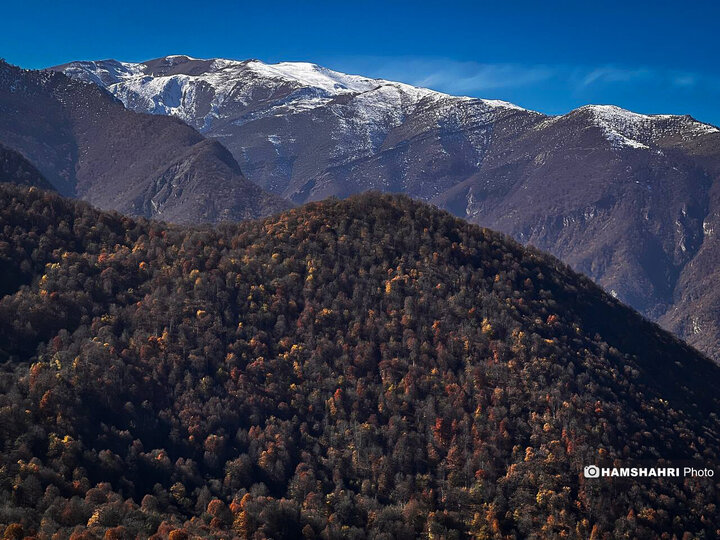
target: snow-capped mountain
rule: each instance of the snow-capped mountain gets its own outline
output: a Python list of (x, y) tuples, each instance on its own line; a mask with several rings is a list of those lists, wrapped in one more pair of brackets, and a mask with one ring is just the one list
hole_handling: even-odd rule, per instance
[[(270, 65), (259, 61), (199, 60), (183, 56), (171, 56), (138, 64), (113, 61), (77, 62), (55, 68), (74, 78), (102, 85), (133, 110), (178, 117), (208, 136), (219, 138), (237, 159), (246, 175), (265, 188), (299, 202), (372, 189), (404, 191), (428, 200), (481, 164), (489, 142), (493, 123), (500, 117), (522, 114), (525, 121), (543, 116), (505, 102), (453, 96), (396, 82), (339, 73), (313, 64), (288, 62)], [(390, 158), (401, 167), (389, 175), (377, 169), (377, 165), (360, 163), (390, 153), (405, 154), (403, 147), (414, 138), (414, 146), (422, 146), (427, 161), (408, 156)], [(452, 173), (444, 185), (438, 184), (437, 161), (451, 161), (450, 169), (457, 168), (456, 157), (462, 155), (462, 170)], [(354, 169), (353, 179), (341, 174), (339, 169)]]
[(288, 115), (322, 107), (341, 96), (354, 96), (368, 93), (358, 107), (367, 113), (369, 108), (396, 111), (391, 120), (399, 122), (424, 99), (433, 101), (450, 100), (454, 102), (468, 101), (485, 110), (496, 107), (521, 109), (507, 102), (458, 97), (397, 82), (341, 73), (311, 63), (295, 62), (267, 64), (257, 60), (238, 61), (222, 59), (201, 60), (175, 55), (143, 63), (130, 63), (111, 60), (95, 62), (76, 62), (55, 68), (74, 78), (96, 83), (107, 88), (130, 108), (152, 113), (177, 116), (201, 131), (210, 131), (215, 121), (252, 110), (254, 114), (245, 120), (251, 121), (267, 116)]
[(373, 189), (403, 193), (432, 202), (474, 222), (500, 230), (553, 253), (593, 278), (614, 294), (720, 359), (720, 292), (715, 300), (706, 281), (715, 277), (716, 231), (720, 231), (720, 131), (688, 116), (638, 114), (608, 105), (589, 105), (560, 116), (549, 116), (504, 102), (449, 95), (401, 83), (340, 73), (309, 63), (266, 64), (256, 60), (193, 59), (185, 56), (171, 56), (141, 63), (106, 61), (73, 63), (53, 68), (75, 78), (101, 85), (133, 110), (178, 117), (228, 148), (247, 177), (264, 188), (298, 203)]
[(236, 158), (247, 176), (264, 188), (299, 202), (372, 189), (399, 191), (430, 200), (471, 175), (482, 166), (498, 123), (515, 138), (531, 129), (547, 131), (573, 117), (582, 118), (589, 128), (598, 127), (611, 147), (648, 150), (673, 136), (685, 140), (717, 131), (714, 127), (681, 116), (636, 114), (613, 106), (586, 106), (561, 117), (548, 117), (503, 101), (459, 97), (391, 81), (341, 73), (314, 64), (298, 62), (267, 64), (257, 60), (198, 59), (176, 55), (137, 64), (117, 61), (75, 62), (54, 68), (74, 78), (101, 84), (132, 110), (178, 117), (204, 134), (220, 139)]
[[(584, 116), (588, 123), (601, 128), (606, 139), (616, 147), (627, 147), (641, 149), (649, 149), (672, 137), (678, 137), (687, 140), (703, 135), (718, 132), (716, 127), (696, 121), (691, 116), (667, 115), (660, 114), (656, 115), (639, 114), (611, 105), (587, 105), (572, 111), (569, 115)], [(558, 116), (548, 120), (547, 124), (562, 120), (565, 116)]]

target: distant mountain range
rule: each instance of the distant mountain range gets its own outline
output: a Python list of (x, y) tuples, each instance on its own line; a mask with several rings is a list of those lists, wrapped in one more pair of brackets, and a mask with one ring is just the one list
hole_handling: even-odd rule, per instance
[(183, 56), (169, 56), (140, 64), (114, 61), (75, 62), (51, 69), (104, 87), (132, 110), (177, 117), (229, 149), (246, 177), (268, 191), (298, 203), (374, 189), (407, 194), (435, 204), (473, 222), (511, 234), (519, 240), (550, 251), (600, 283), (613, 294), (718, 359), (720, 353), (720, 292), (716, 293), (716, 231), (720, 231), (720, 131), (688, 116), (640, 115), (612, 106), (586, 106), (562, 116), (551, 117), (504, 102), (452, 96), (395, 82), (339, 73), (313, 64), (297, 63), (266, 64), (259, 61), (198, 60)]
[(544, 116), (523, 110), (509, 103), (456, 97), (400, 83), (343, 74), (311, 64), (298, 63), (265, 64), (259, 61), (197, 60), (182, 56), (172, 56), (138, 64), (113, 61), (73, 63), (53, 68), (74, 78), (100, 84), (135, 111), (176, 116), (210, 137), (218, 138), (233, 153), (245, 174), (266, 189), (299, 203), (374, 189), (403, 192), (429, 201), (474, 173), (481, 164), (493, 137), (493, 125), (501, 118), (510, 118), (517, 134), (528, 128), (528, 118), (538, 122)]
[(262, 216), (291, 206), (281, 198), (267, 193), (244, 177), (232, 155), (215, 139), (207, 139), (179, 119), (137, 113), (126, 109), (122, 103), (95, 85), (89, 85), (57, 73), (25, 70), (0, 62), (0, 143), (20, 154), (40, 172), (61, 194), (80, 197), (101, 208), (117, 210), (128, 214), (179, 222), (197, 222), (244, 219)]

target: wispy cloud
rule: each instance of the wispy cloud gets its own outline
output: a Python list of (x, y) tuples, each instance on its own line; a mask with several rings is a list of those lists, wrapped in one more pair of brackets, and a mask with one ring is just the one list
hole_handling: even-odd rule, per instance
[(682, 74), (684, 75), (679, 75), (675, 77), (673, 81), (676, 86), (681, 86), (685, 87), (694, 86), (698, 83), (698, 77), (693, 74)]
[(427, 87), (455, 94), (474, 93), (497, 89), (527, 86), (540, 83), (557, 77), (559, 73), (558, 67), (541, 65), (524, 65), (504, 63), (492, 63), (464, 62), (440, 58), (427, 58), (401, 57), (379, 58), (358, 57), (341, 62), (350, 66), (357, 66), (357, 72), (370, 73), (374, 76), (408, 83), (413, 85)]
[[(414, 84), (422, 86), (442, 88), (452, 93), (468, 93), (494, 89), (533, 85), (551, 79), (557, 75), (555, 68), (541, 65), (533, 66), (525, 66), (509, 64), (478, 64), (470, 62), (462, 63), (455, 62), (435, 66), (424, 75), (419, 74), (415, 77)], [(405, 67), (422, 69), (430, 66), (416, 66), (412, 65)]]
[(589, 87), (595, 85), (632, 84), (655, 84), (670, 85), (682, 87), (693, 87), (708, 77), (699, 74), (679, 71), (675, 70), (642, 68), (631, 68), (612, 66), (602, 66), (591, 70), (586, 74), (578, 87)]
[(454, 94), (479, 95), (488, 90), (530, 88), (534, 86), (552, 84), (575, 93), (602, 87), (625, 85), (670, 85), (678, 87), (691, 87), (699, 84), (713, 82), (706, 75), (674, 70), (645, 67), (630, 67), (613, 65), (589, 66), (556, 65), (542, 64), (484, 63), (468, 61), (458, 61), (444, 58), (412, 57), (356, 57), (341, 60), (342, 67), (356, 66), (358, 72), (435, 89)]
[(646, 79), (651, 79), (657, 76), (657, 73), (652, 70), (645, 68), (631, 69), (608, 66), (601, 67), (592, 69), (584, 75), (579, 85), (586, 87), (595, 84), (601, 84), (624, 83)]

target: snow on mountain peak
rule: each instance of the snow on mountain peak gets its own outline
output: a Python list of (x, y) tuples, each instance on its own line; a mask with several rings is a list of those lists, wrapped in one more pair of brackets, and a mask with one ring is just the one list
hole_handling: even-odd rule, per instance
[(164, 58), (169, 61), (183, 60), (188, 61), (199, 60), (199, 59), (191, 57), (187, 55), (169, 55), (165, 57)]
[(330, 95), (336, 95), (345, 93), (369, 91), (381, 85), (382, 81), (355, 75), (349, 75), (331, 70), (311, 63), (301, 62), (285, 62), (274, 64), (268, 64), (258, 61), (251, 61), (247, 65), (257, 73), (268, 77), (283, 78), (295, 81), (301, 85), (320, 89), (325, 91)]
[(659, 120), (669, 120), (674, 117), (671, 115), (649, 115), (633, 112), (614, 105), (586, 105), (576, 110), (589, 113), (597, 123), (604, 127), (616, 128), (621, 127), (636, 126)]
[(594, 123), (603, 130), (607, 139), (616, 147), (624, 146), (640, 149), (648, 149), (657, 139), (669, 136), (676, 135), (686, 139), (719, 131), (715, 127), (697, 121), (688, 116), (671, 115), (663, 114), (650, 115), (633, 112), (614, 105), (586, 105), (570, 113), (570, 115), (581, 113), (588, 114)]
[(93, 61), (83, 61), (73, 62), (62, 67), (61, 71), (70, 77), (79, 79), (94, 83), (105, 87), (136, 76), (141, 76), (144, 72), (142, 64), (123, 62), (110, 59), (111, 60)]
[(524, 111), (529, 110), (514, 104), (503, 100), (491, 99), (481, 99), (484, 103), (492, 107), (510, 109)]
[[(308, 62), (285, 62), (270, 64), (254, 59), (242, 61), (223, 59), (197, 59), (184, 55), (172, 55), (140, 63), (129, 63), (110, 60), (95, 62), (75, 62), (57, 68), (68, 75), (104, 86), (131, 108), (158, 114), (173, 114), (202, 130), (207, 127), (221, 106), (232, 101), (247, 102), (256, 100), (258, 88), (262, 87), (272, 94), (282, 83), (296, 89), (287, 97), (280, 98), (276, 106), (285, 114), (307, 110), (323, 105), (332, 99), (344, 95), (356, 95), (372, 91), (383, 86), (393, 86), (406, 97), (402, 102), (414, 105), (426, 98), (459, 102), (471, 101), (485, 108), (524, 110), (517, 106), (500, 100), (486, 100), (453, 96), (403, 83), (342, 73)], [(211, 99), (212, 103), (198, 107), (198, 96)], [(201, 120), (196, 117), (201, 109), (206, 112)]]

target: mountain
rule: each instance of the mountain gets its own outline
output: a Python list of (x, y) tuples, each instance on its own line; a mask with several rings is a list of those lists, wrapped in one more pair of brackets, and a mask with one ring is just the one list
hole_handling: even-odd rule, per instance
[(24, 158), (21, 154), (10, 149), (0, 144), (0, 182), (7, 182), (21, 185), (32, 186), (48, 190), (53, 190), (52, 186), (33, 165)]
[[(716, 128), (698, 123), (689, 117), (640, 115), (611, 106), (587, 106), (560, 117), (546, 119), (512, 142), (499, 138), (478, 172), (433, 200), (472, 221), (492, 225), (522, 241), (552, 252), (648, 316), (657, 319), (688, 296), (680, 276), (694, 264), (701, 248), (714, 246), (713, 232), (717, 218), (717, 184), (720, 180), (720, 133)], [(695, 148), (704, 148), (708, 154), (702, 156)]]
[(428, 200), (474, 172), (491, 139), (492, 125), (497, 117), (511, 117), (509, 124), (518, 123), (518, 129), (544, 117), (504, 102), (455, 97), (400, 83), (344, 74), (311, 64), (290, 62), (270, 65), (258, 61), (198, 60), (183, 56), (171, 56), (138, 64), (110, 61), (96, 62), (76, 62), (53, 68), (74, 78), (102, 85), (134, 110), (178, 117), (210, 137), (218, 138), (231, 151), (246, 174), (266, 189), (299, 203), (374, 189), (402, 192)]
[(172, 226), (102, 212), (47, 192), (5, 185), (0, 186), (0, 247), (3, 272), (24, 269), (27, 279), (0, 299), (0, 522), (6, 529), (3, 537), (148, 538), (228, 537), (281, 538), (551, 537), (604, 538), (714, 537), (719, 529), (716, 478), (585, 479), (583, 466), (678, 463), (704, 467), (717, 462), (720, 445), (720, 368), (553, 258), (406, 197), (371, 195), (314, 203), (265, 220), (201, 228)]
[(113, 61), (75, 62), (54, 68), (76, 78), (104, 86), (131, 109), (181, 118), (207, 136), (223, 141), (249, 179), (266, 189), (300, 203), (333, 195), (341, 197), (372, 189), (403, 193), (435, 204), (473, 222), (511, 234), (515, 238), (555, 254), (623, 300), (709, 354), (720, 360), (720, 299), (713, 294), (715, 235), (719, 225), (720, 131), (688, 116), (642, 115), (611, 106), (586, 106), (562, 116), (551, 117), (504, 102), (452, 96), (400, 83), (339, 73), (313, 64), (287, 62), (271, 65), (258, 61), (202, 60), (172, 55), (138, 64)]
[(114, 209), (128, 214), (181, 222), (194, 222), (244, 219), (266, 215), (289, 207), (284, 201), (265, 192), (245, 178), (229, 152), (215, 140), (208, 140), (180, 120), (128, 111), (119, 101), (97, 86), (73, 80), (59, 73), (24, 70), (0, 62), (0, 144), (23, 154), (60, 193), (79, 197), (101, 208)]

